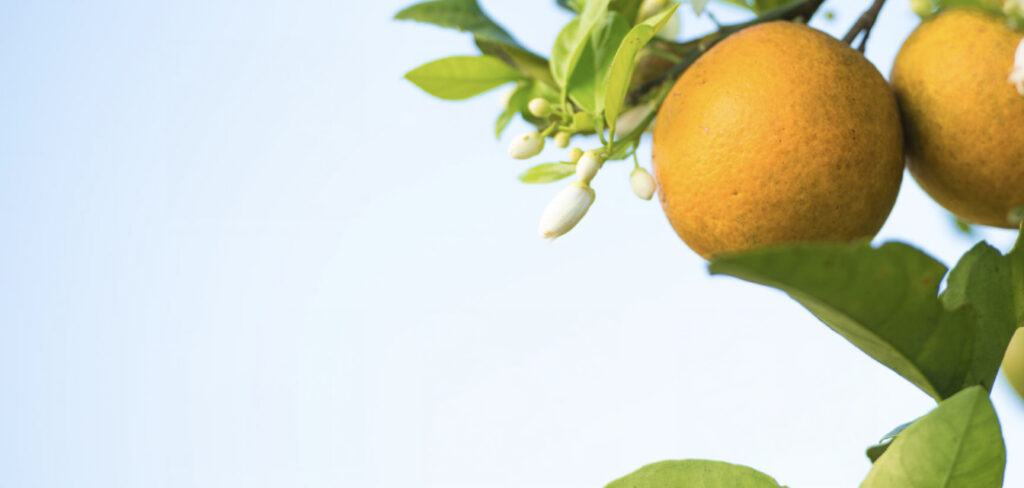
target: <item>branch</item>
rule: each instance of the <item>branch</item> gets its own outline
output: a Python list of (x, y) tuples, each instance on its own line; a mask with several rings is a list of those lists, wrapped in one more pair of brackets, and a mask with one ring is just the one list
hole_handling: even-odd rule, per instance
[(730, 35), (743, 29), (761, 23), (778, 20), (808, 19), (815, 14), (825, 0), (805, 0), (801, 2), (777, 8), (766, 12), (757, 18), (746, 22), (722, 26), (715, 32), (702, 37), (682, 43), (666, 43), (680, 50), (687, 50), (680, 61), (659, 76), (643, 84), (630, 92), (627, 98), (634, 101), (638, 100), (652, 89), (679, 76), (698, 58), (712, 46)]
[(856, 49), (862, 53), (865, 52), (866, 45), (868, 38), (880, 12), (886, 0), (874, 0), (873, 4), (861, 15), (844, 37), (842, 41), (852, 46), (855, 39), (863, 32), (864, 34), (860, 44)]

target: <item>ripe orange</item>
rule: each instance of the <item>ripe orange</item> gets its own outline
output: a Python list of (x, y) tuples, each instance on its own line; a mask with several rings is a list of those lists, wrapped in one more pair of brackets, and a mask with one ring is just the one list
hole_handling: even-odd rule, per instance
[(892, 82), (900, 104), (907, 141), (908, 167), (920, 186), (936, 201), (961, 218), (980, 224), (1012, 228), (1007, 216), (1014, 207), (1024, 205), (1024, 140), (1020, 131), (1024, 126), (1024, 99), (1007, 79), (1013, 68), (1015, 50), (1024, 35), (1009, 28), (1002, 18), (975, 10), (955, 9), (943, 13), (921, 24), (905, 42), (896, 59), (892, 73)]
[(696, 252), (708, 259), (715, 254), (796, 241), (848, 241), (873, 236), (882, 226), (895, 202), (903, 172), (902, 134), (896, 101), (886, 81), (861, 54), (826, 34), (801, 24), (779, 21), (752, 26), (720, 42), (695, 62), (678, 80), (659, 111), (654, 130), (653, 157), (663, 209), (677, 234)]

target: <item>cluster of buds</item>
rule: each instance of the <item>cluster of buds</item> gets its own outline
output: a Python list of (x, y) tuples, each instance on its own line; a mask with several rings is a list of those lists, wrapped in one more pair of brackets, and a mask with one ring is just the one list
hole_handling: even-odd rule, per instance
[(1018, 92), (1024, 97), (1024, 38), (1018, 45), (1016, 50), (1013, 69), (1008, 79), (1010, 83), (1014, 84)]
[[(541, 236), (548, 239), (553, 239), (565, 234), (579, 223), (595, 200), (595, 193), (590, 184), (605, 163), (608, 149), (603, 148), (584, 151), (576, 146), (569, 150), (567, 163), (574, 165), (576, 179), (555, 196), (542, 213), (538, 231)], [(559, 125), (558, 120), (573, 119), (565, 115), (562, 109), (543, 98), (534, 98), (528, 102), (526, 109), (535, 117), (553, 122), (543, 131), (525, 132), (514, 137), (509, 147), (509, 155), (516, 159), (529, 159), (539, 154), (544, 148), (546, 138), (554, 132), (553, 138), (556, 146), (563, 149), (569, 147), (573, 129), (571, 125)], [(650, 201), (655, 191), (656, 185), (653, 177), (644, 169), (636, 166), (630, 176), (630, 183), (635, 194), (642, 199)], [(644, 121), (651, 110), (651, 106), (643, 105), (623, 113), (617, 121), (623, 133), (631, 133)]]

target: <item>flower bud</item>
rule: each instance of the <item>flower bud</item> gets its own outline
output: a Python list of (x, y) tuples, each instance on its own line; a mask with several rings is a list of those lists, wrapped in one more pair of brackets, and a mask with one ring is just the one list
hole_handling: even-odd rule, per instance
[(551, 239), (561, 236), (573, 228), (583, 217), (595, 199), (595, 192), (585, 182), (575, 181), (556, 195), (543, 212), (539, 227), (539, 233), (542, 237)]
[[(670, 6), (670, 0), (643, 0), (638, 10), (637, 16), (638, 22), (653, 16), (661, 12)], [(678, 14), (674, 13), (662, 28), (655, 36), (665, 40), (675, 40), (679, 33), (680, 25)]]
[(650, 104), (642, 104), (634, 107), (621, 114), (616, 121), (615, 134), (618, 136), (623, 136), (630, 133), (642, 124), (651, 110)]
[(576, 162), (576, 174), (582, 182), (589, 183), (594, 177), (603, 164), (604, 161), (600, 154), (599, 150), (592, 150), (584, 153), (580, 159)]
[(555, 143), (558, 148), (565, 148), (569, 146), (570, 140), (571, 135), (566, 132), (558, 132), (554, 138)]
[(656, 185), (654, 178), (645, 169), (638, 167), (630, 174), (630, 184), (635, 194), (640, 198), (646, 200), (650, 200), (655, 193)]
[(509, 147), (509, 152), (510, 156), (516, 159), (528, 159), (540, 153), (544, 146), (544, 137), (535, 131), (518, 134), (512, 141)]
[(1016, 50), (1013, 70), (1008, 79), (1010, 83), (1014, 84), (1018, 92), (1022, 95), (1024, 95), (1024, 38), (1018, 45)]
[(533, 115), (540, 118), (547, 118), (551, 113), (551, 107), (549, 102), (545, 99), (537, 97), (529, 101), (528, 108), (529, 112)]
[(581, 149), (575, 147), (570, 150), (569, 157), (569, 161), (572, 163), (577, 163), (580, 159), (584, 153)]

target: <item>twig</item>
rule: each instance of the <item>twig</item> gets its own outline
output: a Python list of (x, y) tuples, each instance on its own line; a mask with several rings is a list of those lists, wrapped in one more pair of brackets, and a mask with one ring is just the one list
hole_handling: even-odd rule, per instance
[(874, 0), (873, 4), (861, 15), (844, 37), (842, 41), (852, 46), (855, 39), (863, 32), (864, 34), (860, 44), (856, 49), (862, 53), (865, 53), (866, 44), (880, 11), (884, 5), (886, 0)]
[(679, 76), (709, 48), (726, 37), (745, 28), (762, 23), (777, 20), (809, 19), (818, 10), (825, 0), (806, 0), (802, 2), (774, 9), (766, 12), (757, 18), (747, 22), (722, 26), (715, 32), (700, 38), (680, 43), (667, 43), (679, 49), (688, 50), (681, 60), (659, 76), (642, 84), (630, 93), (628, 98), (634, 101), (638, 100), (652, 89)]

